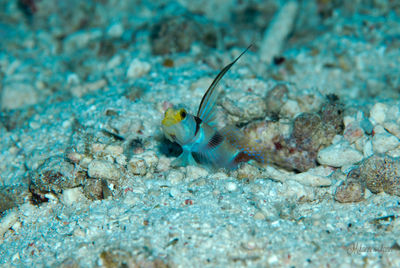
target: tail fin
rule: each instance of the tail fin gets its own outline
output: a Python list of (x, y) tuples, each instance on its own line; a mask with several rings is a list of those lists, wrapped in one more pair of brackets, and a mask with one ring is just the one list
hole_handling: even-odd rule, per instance
[(262, 146), (262, 144), (256, 141), (252, 141), (243, 134), (235, 127), (231, 126), (227, 126), (219, 131), (231, 144), (237, 148), (240, 152), (235, 158), (235, 162), (239, 163), (242, 162), (246, 162), (250, 160), (254, 160), (261, 164), (266, 164), (266, 152), (267, 152), (266, 148)]

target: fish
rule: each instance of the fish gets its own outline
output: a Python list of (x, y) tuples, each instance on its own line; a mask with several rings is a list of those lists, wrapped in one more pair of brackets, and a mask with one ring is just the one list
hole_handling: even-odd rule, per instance
[(265, 163), (265, 151), (259, 143), (249, 140), (234, 126), (227, 126), (221, 129), (217, 129), (216, 124), (216, 104), (220, 91), (217, 86), (220, 81), (228, 71), (249, 49), (251, 44), (233, 61), (222, 69), (215, 78), (202, 98), (196, 115), (190, 113), (183, 108), (177, 108), (171, 107), (167, 109), (161, 122), (163, 132), (167, 139), (178, 144), (182, 147), (182, 153), (170, 164), (175, 167), (191, 165), (204, 164), (213, 168), (224, 168), (230, 170), (236, 169), (240, 163), (254, 160), (260, 163)]

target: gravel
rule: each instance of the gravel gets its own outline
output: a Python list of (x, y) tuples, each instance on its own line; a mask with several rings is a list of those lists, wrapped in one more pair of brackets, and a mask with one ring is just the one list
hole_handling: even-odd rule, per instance
[[(400, 8), (396, 1), (305, 1), (255, 1), (238, 3), (228, 0), (216, 4), (212, 1), (67, 1), (0, 1), (0, 241), (0, 266), (65, 267), (204, 267), (280, 266), (285, 267), (323, 266), (346, 267), (400, 267), (400, 206), (398, 166), (400, 154), (399, 50)], [(257, 142), (267, 153), (266, 164), (245, 163), (235, 170), (211, 169), (202, 165), (174, 168), (170, 163), (182, 152), (178, 145), (170, 142), (164, 137), (160, 125), (165, 109), (179, 105), (195, 115), (201, 99), (215, 75), (252, 43), (252, 48), (231, 69), (221, 81), (222, 94), (217, 103), (218, 126), (236, 124), (247, 137)], [(281, 33), (276, 21), (291, 4), (292, 11)], [(280, 41), (268, 55), (270, 40), (278, 34)]]

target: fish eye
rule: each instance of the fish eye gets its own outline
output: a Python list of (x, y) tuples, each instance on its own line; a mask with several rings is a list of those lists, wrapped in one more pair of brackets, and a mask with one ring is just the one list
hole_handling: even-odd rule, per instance
[(185, 118), (187, 114), (185, 110), (183, 108), (180, 112), (180, 115), (183, 120)]

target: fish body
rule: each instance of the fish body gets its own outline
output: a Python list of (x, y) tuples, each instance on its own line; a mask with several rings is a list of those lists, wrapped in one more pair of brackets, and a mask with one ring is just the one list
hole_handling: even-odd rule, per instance
[(248, 47), (244, 52), (222, 70), (216, 77), (203, 97), (199, 107), (197, 115), (190, 114), (184, 108), (178, 109), (170, 108), (166, 110), (162, 124), (162, 128), (165, 135), (171, 142), (176, 142), (182, 147), (183, 151), (181, 155), (172, 163), (175, 166), (193, 165), (197, 163), (204, 163), (216, 168), (235, 169), (239, 163), (248, 161), (253, 159), (259, 162), (264, 162), (264, 155), (262, 150), (258, 145), (247, 140), (244, 137), (238, 130), (233, 127), (228, 127), (218, 130), (214, 127), (215, 123), (215, 105), (219, 93), (216, 89), (219, 81), (230, 68), (248, 49)]

